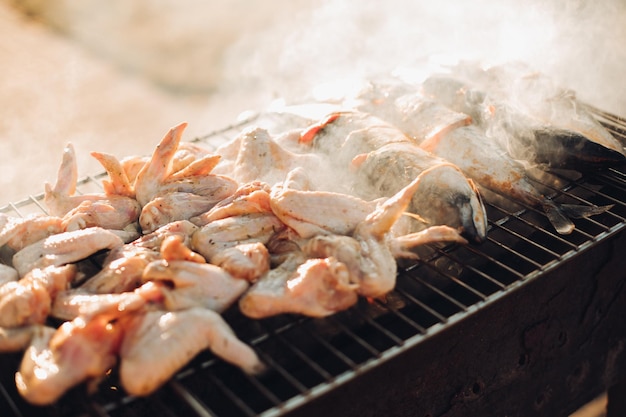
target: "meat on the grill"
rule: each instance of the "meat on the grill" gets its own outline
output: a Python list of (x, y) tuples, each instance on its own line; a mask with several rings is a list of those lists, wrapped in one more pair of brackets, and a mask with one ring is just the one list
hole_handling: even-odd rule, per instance
[[(540, 159), (549, 157), (557, 138), (569, 144), (584, 143), (585, 157), (577, 160), (604, 167), (616, 162), (610, 152), (623, 154), (621, 147), (604, 154), (596, 147), (606, 138), (580, 112), (567, 113), (573, 102), (568, 95), (549, 97), (540, 103), (561, 114), (581, 116), (564, 126), (541, 108), (531, 111), (512, 110), (490, 88), (501, 78), (483, 71), (474, 71), (479, 88), (469, 88), (461, 82), (433, 78), (422, 84), (379, 84), (358, 99), (359, 107), (320, 106), (314, 117), (293, 113), (272, 126), (250, 126), (215, 152), (181, 140), (186, 123), (175, 126), (164, 136), (150, 157), (117, 158), (109, 154), (92, 152), (108, 174), (101, 193), (77, 195), (76, 155), (71, 144), (66, 147), (55, 185), (46, 184), (44, 202), (51, 215), (14, 220), (0, 213), (0, 244), (4, 261), (12, 254), (12, 267), (4, 268), (8, 282), (0, 286), (0, 351), (27, 350), (15, 380), (20, 393), (33, 404), (50, 404), (73, 386), (88, 379), (101, 377), (118, 362), (122, 386), (130, 395), (149, 395), (204, 349), (251, 374), (264, 368), (254, 350), (237, 337), (220, 314), (233, 306), (252, 319), (290, 312), (320, 318), (351, 307), (362, 297), (383, 297), (395, 288), (399, 258), (419, 259), (417, 245), (482, 242), (488, 237), (486, 211), (475, 183), (545, 212), (560, 234), (573, 231), (571, 216), (599, 214), (608, 208), (557, 204), (533, 187), (525, 166), (518, 163), (499, 139), (518, 131), (517, 124), (527, 125), (534, 138), (548, 144), (546, 150), (536, 146)], [(536, 79), (522, 77), (511, 84), (522, 92), (536, 84)], [(65, 321), (57, 330), (45, 326), (55, 320)], [(85, 258), (97, 261), (101, 268), (97, 273)], [(502, 137), (492, 135), (500, 128)]]
[(284, 225), (280, 221), (273, 213), (250, 213), (225, 218), (213, 221), (202, 227), (192, 235), (192, 248), (205, 256), (209, 258), (223, 248), (232, 246), (236, 244), (256, 241), (264, 243), (275, 233), (283, 229)]
[(272, 189), (270, 203), (273, 212), (283, 223), (296, 231), (301, 237), (306, 238), (319, 234), (348, 234), (375, 209), (379, 201), (367, 201), (351, 195), (329, 191), (308, 190), (308, 176), (302, 169), (295, 169), (288, 174), (283, 184), (279, 184)]
[(109, 230), (98, 227), (92, 227), (85, 229), (61, 233), (53, 235), (27, 246), (16, 253), (12, 259), (15, 268), (22, 277), (32, 269), (41, 268), (52, 265), (58, 266), (79, 261), (88, 257), (101, 250), (107, 249), (111, 250), (124, 244), (123, 240), (116, 234)]
[[(320, 180), (317, 186), (328, 185), (323, 174), (328, 171), (322, 167), (329, 166), (330, 161), (317, 155), (309, 153), (296, 153), (277, 143), (267, 130), (259, 127), (253, 127), (245, 130), (230, 142), (217, 149), (218, 154), (223, 149), (231, 154), (230, 158), (226, 156), (216, 169), (217, 172), (230, 176), (242, 184), (257, 181), (261, 181), (271, 185), (284, 181), (290, 171), (296, 168), (301, 168), (309, 172), (316, 172)], [(333, 184), (337, 187), (341, 184)]]
[[(561, 89), (548, 77), (524, 66), (508, 64), (484, 69), (470, 65), (453, 68), (451, 74), (439, 74), (427, 78), (422, 85), (424, 94), (454, 110), (472, 115), (472, 119), (506, 150), (514, 158), (554, 168), (570, 169), (582, 171), (626, 164), (626, 153), (622, 144), (614, 137), (579, 103), (571, 91)], [(471, 82), (467, 77), (468, 71), (471, 76)]]
[(168, 262), (177, 260), (188, 261), (198, 263), (205, 263), (206, 261), (203, 256), (191, 250), (185, 243), (185, 238), (180, 235), (169, 235), (163, 241), (160, 250), (161, 257)]
[(223, 269), (213, 264), (193, 262), (182, 260), (167, 261), (163, 260), (151, 262), (145, 269), (142, 280), (168, 284), (160, 290), (163, 295), (163, 304), (165, 309), (173, 311), (194, 307), (203, 307), (218, 312), (222, 312), (235, 302), (250, 285), (246, 280), (235, 278)]
[(226, 248), (218, 252), (211, 258), (211, 262), (216, 265), (221, 267), (235, 277), (246, 280), (250, 282), (254, 282), (262, 275), (270, 269), (270, 253), (264, 244), (260, 242), (251, 242), (247, 243), (241, 243), (231, 247)]
[(75, 151), (72, 145), (68, 144), (64, 150), (62, 161), (59, 168), (56, 182), (53, 187), (49, 182), (45, 184), (44, 202), (49, 211), (49, 215), (63, 217), (65, 230), (75, 230), (80, 228), (98, 226), (105, 228), (122, 230), (135, 224), (139, 217), (140, 207), (136, 199), (123, 195), (98, 193), (75, 195), (77, 184), (77, 164)]
[(126, 317), (122, 320), (125, 334), (120, 350), (120, 379), (125, 390), (132, 395), (145, 395), (152, 393), (202, 350), (208, 349), (217, 356), (236, 365), (245, 372), (254, 374), (263, 370), (264, 366), (252, 348), (238, 339), (231, 328), (218, 313), (207, 309), (197, 307), (173, 312), (154, 310)]
[(109, 322), (109, 317), (100, 316), (87, 321), (80, 317), (62, 324), (58, 329), (43, 327), (33, 335), (30, 345), (24, 355), (18, 371), (15, 376), (16, 386), (19, 393), (32, 404), (45, 405), (53, 403), (70, 388), (88, 379), (100, 377), (117, 362), (116, 356), (122, 336), (121, 328), (118, 324)]
[(501, 194), (509, 196), (516, 200), (543, 211), (559, 234), (569, 234), (574, 230), (575, 226), (571, 219), (598, 214), (608, 210), (610, 206), (602, 207), (566, 204), (559, 204), (543, 195), (537, 187), (531, 182), (523, 165), (513, 159), (496, 143), (490, 139), (477, 126), (471, 125), (458, 128), (437, 140), (423, 142), (420, 146), (455, 164), (481, 186)]
[(150, 302), (159, 303), (163, 301), (163, 293), (161, 287), (151, 282), (148, 282), (131, 291), (116, 293), (103, 293), (97, 294), (89, 293), (79, 288), (62, 291), (58, 292), (54, 298), (50, 315), (55, 318), (63, 320), (72, 320), (79, 317), (86, 319), (102, 314), (116, 315), (122, 312), (126, 313), (140, 309)]
[(32, 270), (19, 280), (6, 283), (0, 287), (0, 328), (10, 328), (33, 324), (44, 324), (51, 310), (52, 303), (57, 293), (68, 288), (75, 276), (77, 268), (73, 265), (51, 266), (41, 269), (37, 268)]
[(291, 313), (300, 314), (312, 317), (323, 317), (348, 308), (355, 304), (359, 298), (356, 291), (358, 285), (351, 282), (350, 272), (345, 264), (332, 257), (307, 259), (301, 254), (296, 252), (287, 256), (285, 260), (277, 267), (272, 269), (262, 276), (239, 300), (239, 308), (244, 315), (251, 318), (263, 318), (285, 313)]
[(203, 226), (212, 221), (234, 216), (256, 213), (271, 213), (270, 198), (270, 188), (267, 183), (260, 181), (252, 181), (241, 185), (233, 195), (224, 199), (203, 214), (191, 218), (190, 221), (198, 226)]
[[(423, 172), (435, 166), (440, 166), (439, 170), (430, 170), (421, 187), (415, 191), (409, 211), (422, 217), (428, 225), (445, 225), (457, 228), (471, 241), (480, 242), (484, 240), (486, 235), (486, 212), (477, 189), (464, 173), (449, 161), (439, 158), (423, 149), (419, 149), (407, 135), (396, 127), (379, 118), (366, 113), (355, 111), (342, 111), (331, 115), (312, 129), (314, 133), (304, 133), (303, 135), (315, 151), (324, 153), (339, 164), (338, 169), (352, 168), (355, 194), (369, 200), (381, 197), (389, 197), (412, 181)], [(432, 137), (440, 137), (441, 133)]]
[(38, 215), (32, 215), (24, 217), (12, 217), (6, 216), (6, 221), (0, 230), (0, 247), (5, 245), (14, 251), (18, 251), (29, 245), (52, 235), (65, 231), (62, 218), (56, 216)]

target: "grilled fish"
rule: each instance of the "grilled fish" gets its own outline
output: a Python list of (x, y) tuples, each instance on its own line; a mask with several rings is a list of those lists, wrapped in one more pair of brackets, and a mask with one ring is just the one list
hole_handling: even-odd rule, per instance
[(481, 195), (474, 183), (455, 165), (424, 150), (413, 143), (405, 142), (389, 143), (367, 154), (359, 161), (356, 169), (358, 181), (356, 188), (365, 192), (371, 197), (391, 196), (428, 169), (428, 174), (423, 176), (419, 187), (413, 196), (408, 211), (419, 216), (424, 227), (436, 225), (446, 225), (459, 230), (468, 240), (479, 243), (485, 240), (487, 233), (487, 218)]
[(433, 153), (456, 164), (468, 176), (481, 186), (502, 195), (506, 195), (544, 212), (558, 233), (563, 234), (570, 234), (574, 229), (574, 224), (570, 218), (585, 217), (601, 213), (607, 210), (612, 206), (588, 206), (559, 204), (543, 195), (528, 177), (524, 166), (513, 159), (500, 147), (486, 136), (481, 129), (473, 125), (458, 128), (436, 141), (423, 142), (420, 146)]
[[(340, 164), (351, 167), (354, 175), (353, 193), (368, 200), (383, 197), (389, 197), (411, 182), (419, 175), (428, 170), (428, 174), (422, 177), (420, 185), (413, 196), (409, 211), (425, 219), (427, 226), (442, 225), (458, 228), (470, 241), (481, 242), (485, 239), (487, 231), (487, 222), (485, 209), (477, 189), (464, 173), (450, 162), (436, 156), (416, 146), (414, 141), (397, 128), (377, 117), (360, 112), (343, 112), (330, 115), (314, 134), (304, 133), (303, 137), (317, 150), (339, 158)], [(440, 135), (433, 135), (430, 140), (436, 139)], [(436, 170), (428, 169), (438, 165)]]
[(435, 75), (426, 79), (422, 85), (422, 91), (424, 95), (456, 111), (469, 114), (475, 123), (483, 128), (486, 134), (506, 149), (513, 158), (548, 167), (584, 171), (626, 164), (626, 153), (622, 144), (589, 113), (576, 99), (574, 93), (557, 88), (547, 76), (525, 70), (497, 67), (486, 71), (472, 83), (454, 75)]

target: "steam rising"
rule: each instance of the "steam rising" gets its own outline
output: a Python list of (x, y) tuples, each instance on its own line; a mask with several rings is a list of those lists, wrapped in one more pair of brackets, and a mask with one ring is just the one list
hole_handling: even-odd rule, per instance
[(159, 2), (114, 0), (104, 3), (93, 0), (68, 0), (61, 2), (26, 0), (21, 6), (41, 16), (56, 28), (74, 37), (96, 52), (118, 62), (121, 67), (140, 73), (169, 88), (185, 92), (211, 92), (210, 99), (217, 101), (234, 96), (251, 106), (258, 106), (276, 96), (298, 101), (317, 84), (409, 68), (426, 71), (443, 62), (461, 59), (477, 60), (490, 65), (518, 59), (554, 77), (557, 82), (578, 91), (582, 98), (619, 113), (626, 114), (626, 99), (612, 86), (620, 81), (626, 60), (626, 3), (619, 0), (592, 2), (581, 0), (479, 1), (448, 0), (440, 2), (429, 0), (329, 0), (318, 2), (310, 0), (233, 1), (227, 0), (163, 0)]
[(491, 65), (517, 59), (549, 74), (559, 83), (577, 91), (581, 98), (595, 103), (603, 108), (625, 114), (626, 100), (614, 87), (621, 84), (626, 60), (626, 27), (623, 23), (626, 16), (626, 2), (551, 1), (533, 0), (529, 2), (481, 0), (475, 3), (458, 0), (438, 2), (428, 1), (391, 0), (384, 2), (372, 0), (334, 0), (325, 2), (292, 20), (276, 22), (260, 34), (245, 36), (227, 52), (226, 72), (229, 83), (242, 82), (253, 89), (294, 100), (320, 83), (394, 71), (431, 71), (441, 64), (460, 59), (475, 60)]

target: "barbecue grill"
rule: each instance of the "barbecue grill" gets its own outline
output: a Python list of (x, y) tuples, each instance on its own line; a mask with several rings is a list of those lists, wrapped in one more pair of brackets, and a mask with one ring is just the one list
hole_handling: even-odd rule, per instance
[[(565, 416), (608, 389), (610, 408), (618, 403), (612, 401), (626, 372), (626, 292), (624, 288), (626, 261), (626, 169), (619, 168), (579, 176), (568, 173), (553, 174), (543, 185), (556, 201), (577, 204), (614, 205), (606, 214), (575, 220), (576, 228), (571, 235), (557, 235), (543, 214), (502, 197), (501, 203), (487, 204), (490, 231), (486, 242), (480, 245), (427, 247), (419, 264), (401, 265), (396, 288), (385, 300), (361, 300), (355, 307), (320, 320), (288, 314), (261, 320), (246, 319), (234, 308), (223, 314), (241, 339), (250, 344), (269, 367), (263, 375), (249, 376), (205, 351), (154, 394), (140, 399), (126, 395), (119, 384), (115, 368), (100, 381), (75, 387), (51, 407), (33, 407), (16, 394), (14, 375), (22, 354), (0, 354), (0, 407), (3, 416), (87, 416), (110, 417), (157, 416), (385, 416)], [(216, 147), (235, 136), (246, 126), (265, 123), (273, 116), (261, 113), (196, 140)], [(1, 212), (19, 216), (45, 212), (41, 194), (0, 207)], [(626, 144), (626, 120), (593, 108), (594, 115), (618, 138)], [(78, 192), (99, 190), (102, 174), (81, 178)]]

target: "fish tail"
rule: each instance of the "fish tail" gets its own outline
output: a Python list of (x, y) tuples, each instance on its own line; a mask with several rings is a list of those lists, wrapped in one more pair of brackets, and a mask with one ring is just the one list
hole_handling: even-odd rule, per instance
[(572, 233), (575, 227), (574, 223), (572, 221), (563, 211), (557, 204), (550, 202), (551, 204), (544, 204), (544, 210), (547, 217), (550, 222), (559, 234), (566, 235)]
[(593, 206), (570, 204), (557, 204), (551, 201), (544, 205), (544, 210), (550, 222), (559, 234), (568, 235), (574, 230), (575, 226), (571, 219), (579, 219), (601, 214), (611, 209), (614, 205), (597, 206)]
[(583, 218), (587, 217), (601, 214), (613, 208), (614, 204), (602, 206), (592, 206), (569, 204), (561, 204), (559, 207), (561, 211), (571, 218)]

